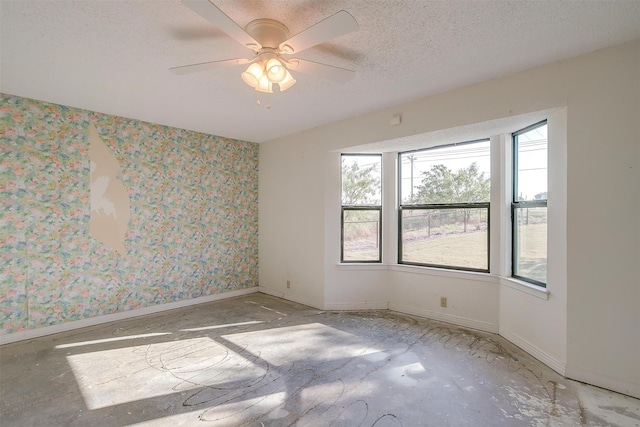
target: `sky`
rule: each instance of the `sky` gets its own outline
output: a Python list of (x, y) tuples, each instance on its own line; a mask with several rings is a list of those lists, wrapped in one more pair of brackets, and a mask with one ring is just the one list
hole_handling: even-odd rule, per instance
[[(474, 161), (481, 172), (490, 177), (490, 140), (481, 140), (475, 142), (454, 144), (438, 147), (434, 147), (426, 150), (401, 153), (400, 158), (402, 174), (402, 197), (407, 200), (410, 196), (412, 180), (414, 191), (420, 184), (424, 173), (437, 164), (444, 164), (454, 172), (469, 167)], [(533, 200), (536, 194), (547, 192), (547, 124), (541, 126), (518, 135), (519, 154), (518, 159), (518, 193), (524, 200)], [(349, 162), (355, 159), (361, 167), (366, 167), (380, 161), (380, 156), (354, 156), (349, 158)], [(413, 165), (413, 180), (411, 174)]]

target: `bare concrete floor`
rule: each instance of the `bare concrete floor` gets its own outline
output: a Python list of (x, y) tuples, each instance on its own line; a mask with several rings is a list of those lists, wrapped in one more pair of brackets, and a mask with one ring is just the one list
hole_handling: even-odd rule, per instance
[(478, 426), (640, 426), (640, 400), (567, 380), (499, 336), (387, 311), (349, 312), (324, 312), (261, 294), (253, 295), (117, 322), (0, 347), (1, 426), (192, 426)]

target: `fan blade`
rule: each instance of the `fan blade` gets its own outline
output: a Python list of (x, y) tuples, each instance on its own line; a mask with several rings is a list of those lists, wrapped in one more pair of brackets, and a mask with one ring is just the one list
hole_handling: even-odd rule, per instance
[(281, 43), (279, 47), (282, 52), (288, 54), (297, 53), (303, 50), (345, 34), (358, 30), (358, 24), (352, 15), (342, 10), (323, 20)]
[(184, 4), (205, 19), (230, 36), (243, 45), (255, 51), (260, 49), (261, 45), (242, 28), (209, 0), (183, 0)]
[(233, 65), (246, 64), (253, 61), (247, 59), (241, 58), (243, 59), (232, 59), (217, 61), (208, 62), (188, 65), (175, 67), (169, 69), (172, 73), (178, 75), (182, 75), (211, 70), (222, 67), (227, 66)]
[(287, 68), (307, 74), (311, 74), (332, 81), (343, 83), (349, 81), (355, 73), (354, 71), (316, 62), (312, 61), (295, 58), (286, 62)]

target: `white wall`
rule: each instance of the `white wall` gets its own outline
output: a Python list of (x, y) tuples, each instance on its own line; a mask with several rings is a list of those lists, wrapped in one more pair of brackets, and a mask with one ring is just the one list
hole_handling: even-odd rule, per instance
[[(390, 270), (393, 274), (390, 281), (390, 309), (406, 313), (449, 322), (459, 325), (496, 333), (498, 332), (499, 305), (499, 287), (495, 278), (485, 274), (481, 274), (447, 271), (410, 266), (392, 266)], [(447, 308), (440, 307), (440, 296), (447, 297)]]
[[(260, 283), (263, 288), (315, 306), (328, 308), (377, 306), (389, 303), (389, 307), (489, 330), (497, 330), (560, 372), (565, 369), (568, 376), (640, 397), (640, 207), (640, 42), (634, 42), (375, 112), (260, 145)], [(560, 242), (549, 249), (549, 294), (531, 291), (497, 277), (504, 267), (492, 260), (492, 275), (485, 275), (423, 271), (416, 273), (409, 267), (393, 265), (393, 249), (384, 244), (386, 268), (365, 271), (339, 266), (339, 151), (361, 151), (363, 145), (396, 138), (477, 124), (479, 130), (483, 123), (539, 112), (559, 110), (558, 122), (566, 121), (566, 146), (553, 153), (551, 183), (564, 180), (563, 157), (566, 148), (566, 200), (562, 188), (549, 190), (549, 208), (558, 214), (549, 224), (550, 242)], [(388, 124), (392, 115), (402, 113), (402, 125), (393, 127)], [(439, 296), (446, 293), (451, 305), (444, 311), (439, 306)], [(294, 278), (288, 295), (283, 286), (288, 276)]]
[[(301, 138), (296, 145), (274, 142), (260, 148), (259, 211), (259, 263), (260, 291), (319, 308), (323, 307), (324, 295), (324, 256), (323, 225), (325, 216), (324, 185), (324, 166), (322, 145), (308, 142)], [(291, 288), (285, 287), (288, 280)]]
[(638, 261), (640, 250), (640, 200), (637, 195), (640, 182), (640, 46), (636, 43), (578, 58), (571, 63), (581, 73), (573, 73), (569, 88), (568, 129), (568, 322), (567, 375), (640, 396), (640, 265)]

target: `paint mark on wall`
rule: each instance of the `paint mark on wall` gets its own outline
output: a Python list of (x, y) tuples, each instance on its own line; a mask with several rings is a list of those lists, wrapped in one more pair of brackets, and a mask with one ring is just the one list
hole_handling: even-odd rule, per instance
[(126, 255), (124, 239), (127, 232), (130, 215), (130, 203), (127, 189), (116, 177), (122, 167), (115, 157), (100, 137), (94, 124), (92, 122), (89, 126), (90, 158), (90, 190), (91, 200), (90, 235), (121, 254)]

